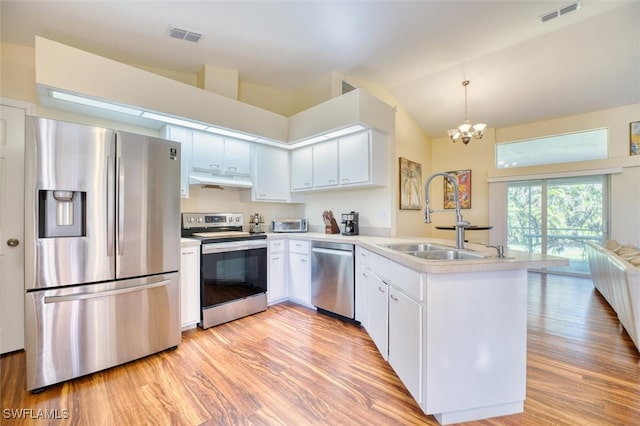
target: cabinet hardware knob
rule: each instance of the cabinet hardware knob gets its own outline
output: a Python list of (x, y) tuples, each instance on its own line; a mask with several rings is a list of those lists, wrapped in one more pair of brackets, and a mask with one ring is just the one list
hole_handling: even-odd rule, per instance
[(10, 247), (17, 247), (19, 244), (19, 240), (14, 238), (10, 238), (12, 239), (7, 240), (7, 245)]

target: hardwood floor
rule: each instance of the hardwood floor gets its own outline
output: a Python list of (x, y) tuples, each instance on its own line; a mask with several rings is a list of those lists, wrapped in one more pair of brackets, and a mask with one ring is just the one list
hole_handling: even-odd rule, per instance
[[(183, 334), (183, 341), (175, 351), (168, 351), (101, 372), (53, 386), (41, 394), (33, 395), (25, 390), (24, 366), (25, 357), (22, 351), (1, 356), (0, 424), (64, 424), (111, 425), (115, 424), (204, 425), (438, 425), (433, 417), (424, 415), (362, 329), (294, 304), (282, 304), (270, 308), (266, 312), (206, 330), (191, 330)], [(630, 425), (640, 423), (640, 356), (608, 305), (586, 279), (529, 274), (529, 293), (527, 396), (524, 413), (469, 423), (475, 425)], [(51, 415), (67, 419), (45, 420), (45, 410)], [(13, 413), (22, 414), (20, 419), (11, 418)]]

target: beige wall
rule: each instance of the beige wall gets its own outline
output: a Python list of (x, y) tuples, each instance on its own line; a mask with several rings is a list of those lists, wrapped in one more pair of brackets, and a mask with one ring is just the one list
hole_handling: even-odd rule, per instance
[[(620, 168), (622, 173), (612, 175), (610, 191), (611, 204), (610, 219), (610, 237), (623, 242), (640, 243), (640, 169), (640, 156), (629, 156), (629, 122), (640, 120), (640, 103), (627, 106), (573, 116), (565, 117), (506, 128), (490, 129), (482, 140), (472, 140), (468, 145), (454, 144), (446, 137), (434, 139), (432, 146), (432, 166), (434, 171), (443, 171), (465, 169), (472, 169), (472, 209), (463, 211), (464, 218), (477, 225), (488, 224), (490, 206), (488, 177), (495, 178), (524, 178), (528, 176), (573, 172), (580, 173), (593, 170)], [(596, 128), (609, 128), (609, 158), (606, 160), (499, 170), (495, 169), (495, 144), (499, 143), (586, 130)], [(489, 232), (474, 231), (467, 234), (468, 240), (484, 243), (489, 241)], [(442, 205), (442, 183), (434, 183), (433, 190), (434, 200), (438, 200), (435, 208)], [(434, 225), (451, 222), (451, 216), (441, 213), (433, 215)], [(445, 237), (449, 231), (439, 231), (435, 230), (433, 236)]]
[[(473, 225), (489, 225), (488, 196), (488, 186), (486, 181), (489, 170), (493, 168), (494, 160), (494, 145), (495, 133), (494, 129), (488, 128), (482, 140), (472, 140), (467, 146), (460, 142), (454, 143), (447, 137), (432, 139), (431, 166), (433, 172), (444, 172), (460, 170), (471, 170), (471, 208), (462, 210), (463, 217)], [(445, 212), (437, 212), (432, 215), (432, 237), (451, 239), (455, 238), (453, 231), (439, 230), (435, 229), (436, 226), (454, 225), (456, 218), (453, 209)], [(430, 207), (435, 210), (443, 209), (444, 187), (444, 178), (436, 177), (430, 184)], [(488, 231), (469, 231), (466, 236), (469, 241), (483, 243), (488, 242)]]

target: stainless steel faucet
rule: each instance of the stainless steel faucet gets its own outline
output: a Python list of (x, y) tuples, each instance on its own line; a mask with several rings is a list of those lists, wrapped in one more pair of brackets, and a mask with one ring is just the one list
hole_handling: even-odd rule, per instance
[(425, 185), (425, 201), (426, 205), (425, 212), (425, 223), (431, 223), (431, 213), (436, 212), (445, 212), (448, 210), (434, 210), (429, 208), (429, 185), (434, 178), (438, 176), (442, 176), (453, 184), (455, 193), (455, 207), (456, 221), (455, 225), (456, 235), (456, 249), (464, 249), (465, 229), (470, 226), (470, 222), (464, 221), (460, 207), (460, 198), (459, 189), (456, 177), (451, 174), (443, 172), (436, 172), (427, 178)]

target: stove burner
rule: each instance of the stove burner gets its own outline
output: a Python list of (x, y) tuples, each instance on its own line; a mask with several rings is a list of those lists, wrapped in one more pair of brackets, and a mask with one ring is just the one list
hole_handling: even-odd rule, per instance
[(266, 238), (266, 234), (252, 234), (243, 230), (244, 220), (243, 214), (239, 213), (182, 213), (182, 237), (189, 238), (198, 239), (204, 244), (209, 244), (234, 241), (262, 239)]

